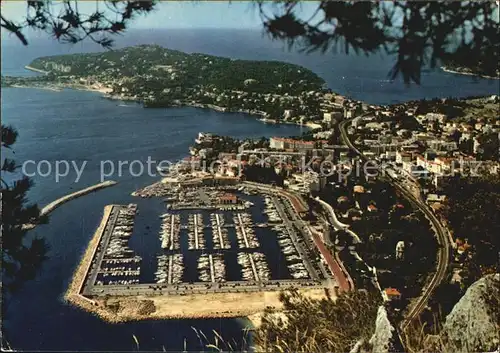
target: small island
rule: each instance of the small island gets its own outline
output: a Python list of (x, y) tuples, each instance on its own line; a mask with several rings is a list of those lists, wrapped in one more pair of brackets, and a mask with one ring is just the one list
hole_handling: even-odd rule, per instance
[(310, 70), (300, 66), (284, 62), (239, 60), (197, 53), (189, 54), (155, 45), (139, 45), (101, 53), (92, 53), (50, 56), (35, 59), (26, 68), (43, 74), (35, 77), (2, 77), (2, 86), (33, 87), (58, 89), (68, 88), (101, 91), (108, 98), (141, 102), (146, 108), (181, 106), (189, 106), (256, 115), (270, 122), (284, 118), (290, 122), (307, 122), (321, 117), (320, 102), (326, 92), (324, 80)]

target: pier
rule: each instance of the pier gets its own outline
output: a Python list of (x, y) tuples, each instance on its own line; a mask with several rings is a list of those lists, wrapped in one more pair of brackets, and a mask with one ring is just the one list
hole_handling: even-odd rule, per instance
[(194, 219), (194, 223), (195, 241), (195, 249), (199, 249), (198, 232), (198, 217), (195, 216)]
[(179, 245), (180, 219), (180, 215), (168, 214), (169, 213), (161, 215), (162, 221), (162, 229), (160, 233), (161, 247), (165, 249), (171, 250), (178, 249)]
[(174, 231), (175, 223), (175, 217), (173, 216), (171, 216), (170, 233), (170, 245), (169, 249), (172, 250), (173, 250), (174, 246), (174, 235), (175, 229)]
[(213, 261), (213, 258), (212, 254), (209, 254), (210, 273), (211, 277), (211, 282), (214, 283), (215, 281), (215, 273)]
[(241, 230), (243, 237), (245, 245), (248, 249), (250, 247), (248, 241), (246, 234), (246, 232), (244, 228), (242, 218), (240, 213), (237, 214), (239, 225), (239, 226)]
[[(83, 189), (64, 196), (56, 200), (51, 202), (45, 206), (40, 210), (40, 216), (44, 216), (47, 215), (60, 206), (65, 203), (69, 201), (79, 197), (101, 189), (115, 185), (118, 182), (109, 180), (111, 181), (106, 181)], [(22, 227), (25, 229), (33, 229), (38, 224), (26, 224)]]
[(203, 232), (202, 215), (198, 213), (199, 214), (190, 214), (189, 217), (189, 234), (188, 232), (189, 248), (191, 250), (199, 250), (205, 248), (205, 240), (203, 236)]
[(167, 283), (171, 284), (172, 282), (173, 263), (173, 255), (170, 255), (169, 257), (168, 274), (168, 279)]
[(113, 205), (103, 230), (92, 255), (91, 264), (87, 271), (85, 284), (83, 288), (83, 293), (87, 293), (91, 291), (94, 286), (99, 287), (112, 284), (127, 284), (138, 283), (138, 277), (140, 273), (140, 266), (141, 258), (133, 254), (133, 252), (128, 246), (128, 241), (132, 233), (133, 225), (133, 220), (136, 210), (136, 205), (131, 205), (125, 206)]
[(216, 217), (217, 225), (217, 232), (219, 237), (220, 245), (221, 248), (224, 248), (224, 242), (222, 238), (221, 230), (220, 226), (221, 227), (220, 223), (219, 214), (216, 214), (215, 217)]
[(254, 261), (253, 254), (248, 254), (248, 255), (251, 265), (255, 280), (255, 281), (259, 282), (260, 281), (260, 277), (257, 271), (257, 269)]
[(254, 223), (253, 222), (250, 214), (243, 213), (237, 213), (233, 219), (235, 224), (237, 237), (238, 241), (239, 248), (258, 248), (260, 245), (255, 235), (253, 228)]

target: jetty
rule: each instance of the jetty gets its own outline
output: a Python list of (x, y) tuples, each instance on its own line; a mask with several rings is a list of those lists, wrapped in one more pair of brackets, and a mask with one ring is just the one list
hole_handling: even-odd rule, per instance
[(87, 275), (91, 271), (92, 261), (96, 253), (112, 211), (114, 205), (109, 205), (104, 208), (103, 216), (101, 222), (90, 241), (77, 269), (74, 274), (70, 285), (64, 297), (69, 302), (86, 309), (94, 305), (93, 301), (82, 295), (83, 289)]
[[(108, 187), (115, 185), (118, 182), (110, 180), (109, 181), (105, 181), (101, 183), (93, 185), (88, 187), (72, 193), (55, 200), (43, 207), (40, 211), (40, 216), (44, 216), (47, 215), (60, 206), (65, 203), (69, 201), (88, 194), (95, 191)], [(30, 229), (34, 228), (38, 224), (26, 224), (22, 227), (25, 229)]]
[(41, 73), (47, 75), (49, 74), (49, 72), (44, 70), (38, 69), (28, 65), (27, 64), (24, 68), (31, 71)]

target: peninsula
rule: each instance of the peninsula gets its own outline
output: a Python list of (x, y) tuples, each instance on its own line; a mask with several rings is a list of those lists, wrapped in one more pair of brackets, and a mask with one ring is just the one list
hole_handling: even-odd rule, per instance
[(277, 117), (294, 115), (297, 119), (320, 115), (320, 97), (324, 91), (325, 81), (310, 70), (300, 66), (284, 62), (239, 60), (196, 53), (189, 54), (155, 45), (140, 45), (101, 53), (89, 53), (41, 57), (32, 61), (26, 68), (44, 74), (36, 77), (2, 77), (2, 86), (46, 86), (95, 90), (105, 93), (108, 98), (141, 102), (146, 107), (167, 107), (184, 105), (208, 108), (224, 111), (242, 112), (273, 119)]
[(459, 63), (450, 60), (445, 62), (441, 69), (446, 72), (464, 75), (475, 76), (484, 78), (489, 79), (500, 79), (500, 71), (498, 68), (493, 76), (489, 71), (485, 70), (479, 66), (474, 67), (463, 65)]

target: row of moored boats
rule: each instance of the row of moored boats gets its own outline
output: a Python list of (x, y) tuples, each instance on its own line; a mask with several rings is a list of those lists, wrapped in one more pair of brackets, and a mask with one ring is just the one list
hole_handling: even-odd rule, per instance
[(235, 226), (238, 245), (239, 249), (252, 248), (258, 248), (260, 245), (253, 228), (253, 222), (250, 213), (236, 213), (233, 218)]
[(230, 249), (231, 247), (228, 236), (228, 230), (224, 226), (225, 222), (224, 217), (222, 213), (215, 213), (210, 215), (210, 219), (212, 230), (213, 241), (213, 245), (214, 249)]
[(162, 219), (160, 234), (161, 248), (169, 250), (175, 250), (179, 249), (180, 222), (180, 215), (178, 214), (165, 213), (159, 217)]
[(197, 213), (195, 214), (189, 214), (188, 225), (188, 246), (189, 250), (194, 250), (205, 249), (205, 241), (203, 231), (204, 226), (203, 223), (203, 218), (201, 213)]
[(126, 207), (122, 207), (118, 208), (118, 214), (109, 238), (108, 244), (105, 250), (96, 281), (97, 285), (130, 284), (139, 283), (141, 257), (134, 254), (133, 250), (128, 247), (128, 243), (133, 231), (134, 219), (137, 209), (137, 205), (131, 204)]
[(268, 215), (270, 223), (276, 223), (272, 228), (278, 232), (278, 243), (285, 257), (288, 269), (291, 276), (295, 279), (305, 279), (310, 277), (302, 259), (299, 255), (289, 233), (291, 231), (295, 231), (286, 227), (276, 208), (272, 199), (268, 195), (265, 199), (265, 213)]
[(197, 266), (199, 274), (199, 280), (205, 282), (226, 282), (226, 273), (225, 266), (223, 258), (221, 254), (203, 254), (199, 257)]
[(175, 254), (173, 255), (161, 255), (157, 257), (157, 270), (155, 273), (155, 279), (156, 283), (162, 283), (177, 284), (182, 282), (182, 277), (184, 268), (183, 261), (183, 254)]
[(268, 281), (270, 278), (270, 273), (264, 254), (257, 252), (252, 253), (238, 253), (237, 260), (242, 268), (242, 278), (247, 281)]

